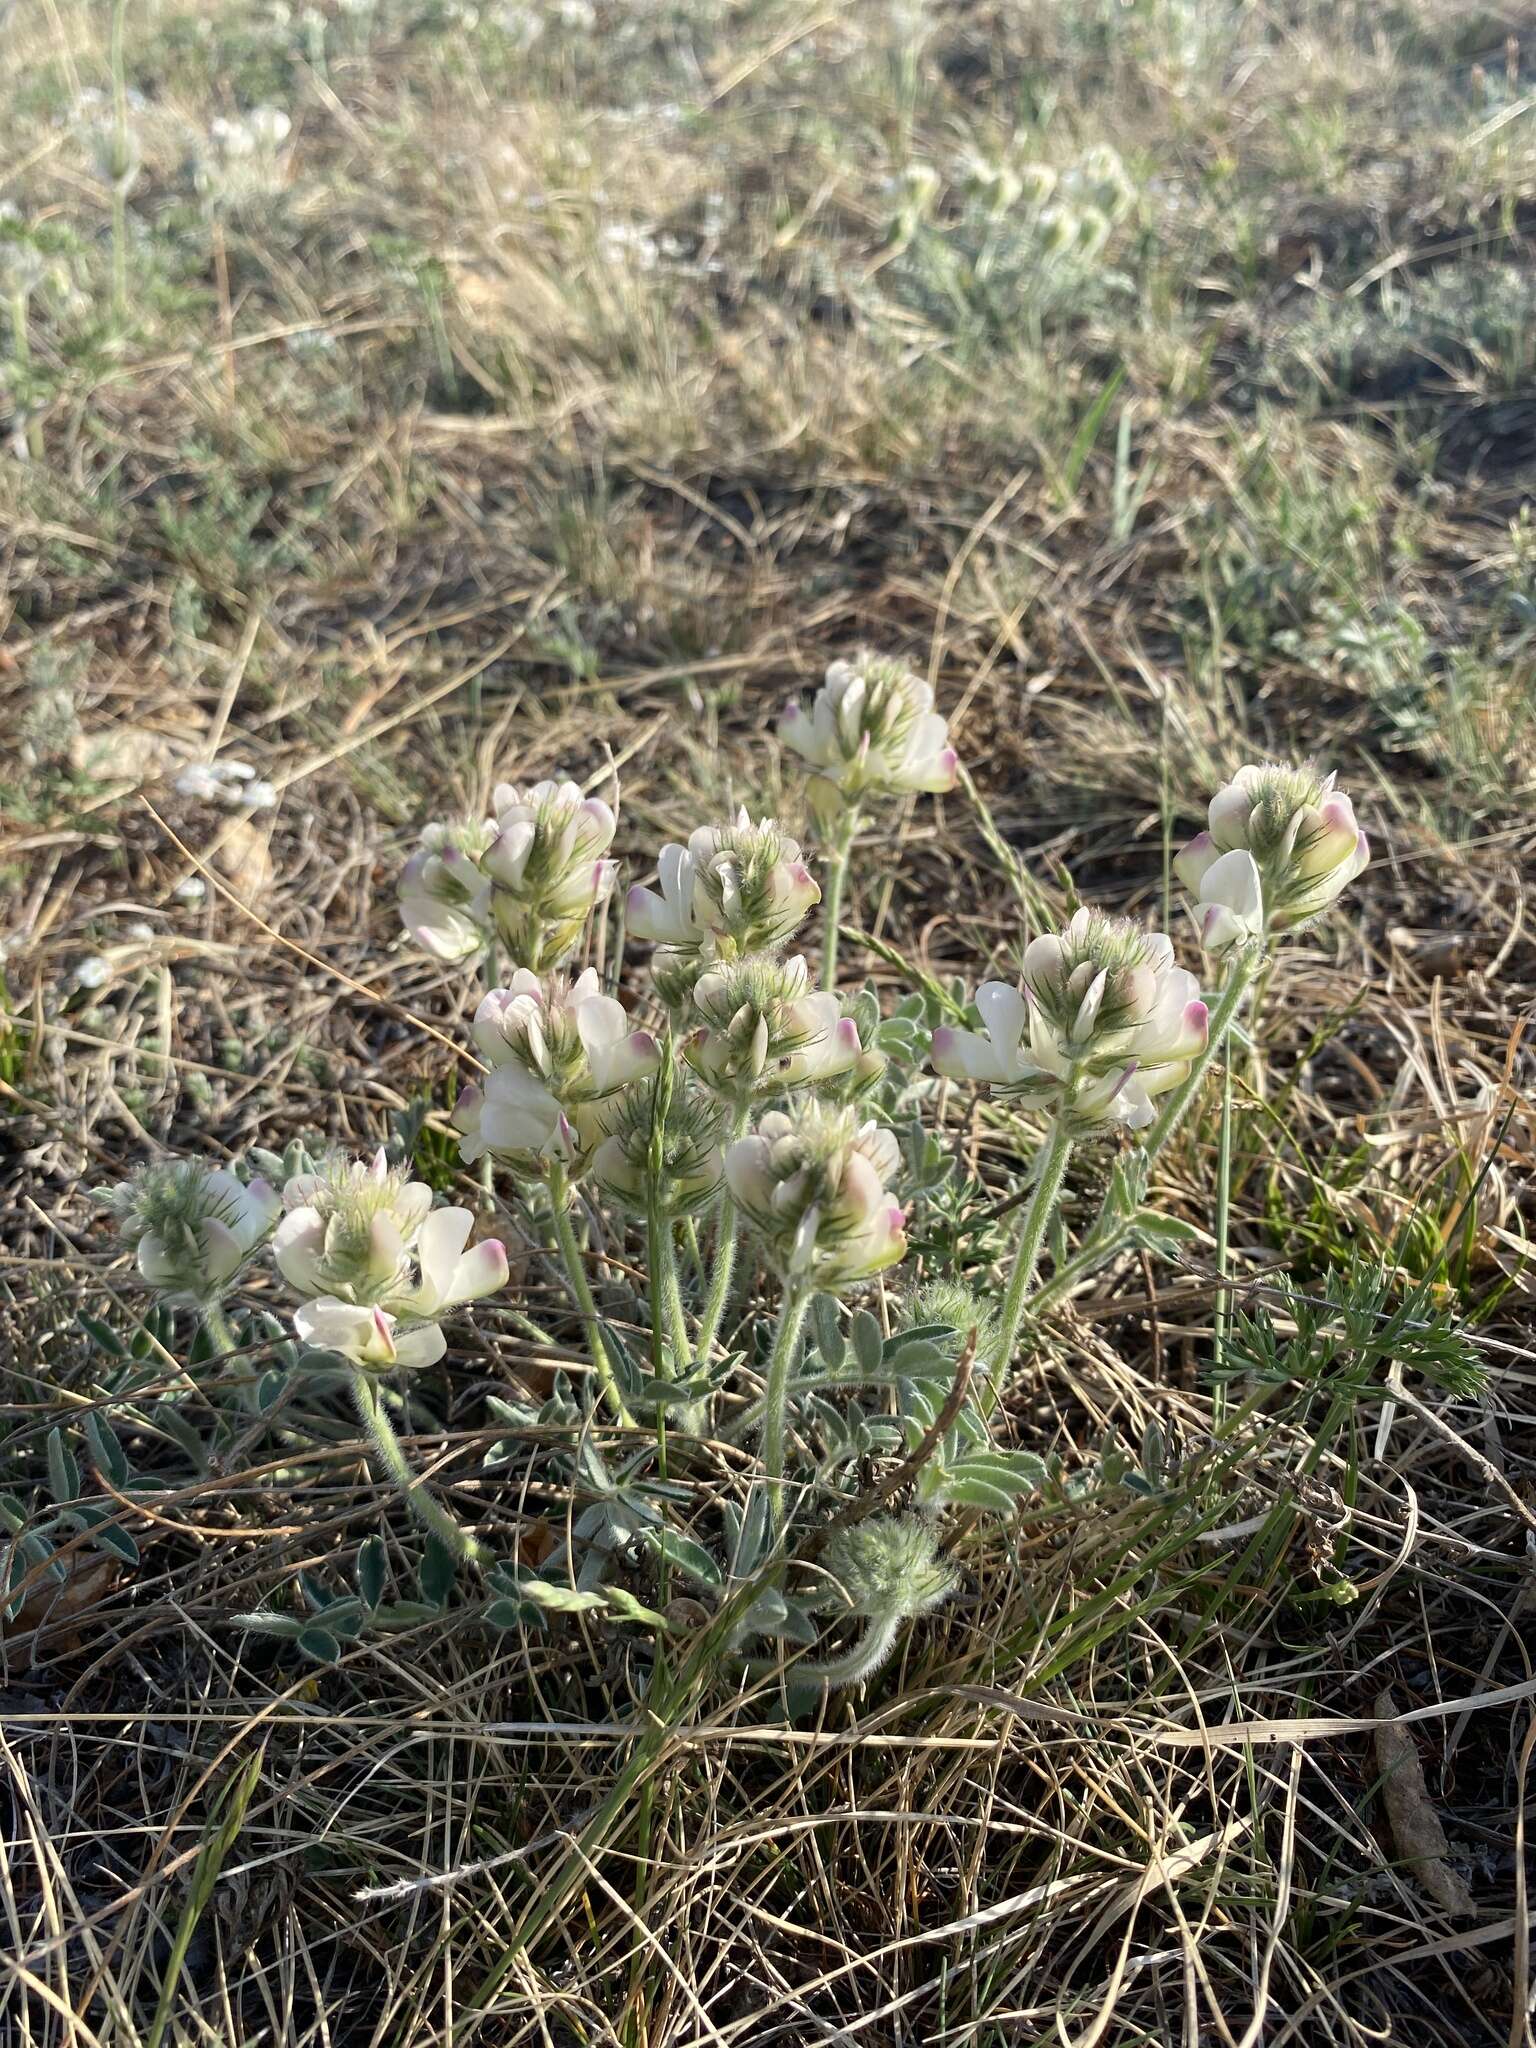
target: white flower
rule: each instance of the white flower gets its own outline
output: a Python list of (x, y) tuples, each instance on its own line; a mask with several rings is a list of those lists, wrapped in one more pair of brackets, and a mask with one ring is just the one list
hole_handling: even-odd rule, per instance
[(1154, 1120), (1153, 1098), (1176, 1085), (1207, 1041), (1207, 1011), (1194, 976), (1174, 965), (1167, 938), (1097, 912), (1079, 911), (1062, 934), (1040, 937), (1025, 950), (1025, 994), (1002, 982), (985, 982), (976, 993), (982, 1032), (945, 1026), (934, 1032), (931, 1058), (938, 1073), (990, 1087), (1001, 1095), (1046, 1107), (1084, 1129), (1119, 1122), (1138, 1129)]
[(473, 1026), (474, 1039), (491, 1070), (482, 1085), (461, 1092), (452, 1117), (461, 1134), (460, 1156), (469, 1163), (488, 1153), (536, 1169), (540, 1161), (553, 1156), (579, 1164), (605, 1129), (604, 1104), (658, 1066), (661, 1051), (651, 1033), (632, 1029), (621, 1003), (601, 993), (597, 975), (589, 968), (572, 983), (560, 973), (541, 977), (520, 968), (507, 987), (491, 991), (478, 1006)]
[(520, 967), (553, 965), (574, 949), (589, 917), (611, 890), (617, 864), (604, 857), (617, 828), (613, 810), (601, 800), (585, 798), (575, 782), (543, 781), (525, 790), (500, 784), (494, 792), (495, 834), (478, 861), (488, 885), (488, 912), (500, 938)]
[(678, 979), (686, 985), (688, 969), (783, 945), (821, 896), (819, 887), (802, 860), (799, 845), (769, 818), (753, 823), (744, 808), (730, 824), (693, 831), (687, 846), (664, 846), (658, 860), (660, 893), (636, 885), (628, 893), (626, 910), (629, 933), (665, 949), (665, 959), (652, 965), (678, 969)]
[(733, 1197), (764, 1241), (770, 1257), (783, 1275), (820, 1287), (833, 1288), (865, 1278), (899, 1261), (905, 1254), (904, 1214), (884, 1185), (900, 1165), (899, 1149), (891, 1133), (871, 1122), (860, 1123), (850, 1109), (829, 1111), (810, 1101), (787, 1113), (769, 1112), (755, 1131), (732, 1144), (725, 1154), (725, 1179)]
[(136, 1247), (139, 1270), (146, 1283), (176, 1297), (202, 1304), (217, 1301), (249, 1257), (267, 1236), (281, 1208), (278, 1196), (266, 1181), (257, 1177), (247, 1185), (226, 1169), (213, 1169), (196, 1160), (146, 1166), (101, 1197), (117, 1217), (124, 1238)]
[(402, 923), (415, 942), (438, 959), (454, 962), (480, 951), (488, 936), (488, 888), (477, 864), (494, 828), (468, 823), (428, 825), (419, 845), (400, 875), (398, 902)]
[(693, 991), (694, 1006), (704, 1025), (688, 1039), (684, 1056), (711, 1088), (734, 1098), (761, 1089), (820, 1083), (846, 1074), (858, 1066), (864, 1054), (855, 1022), (844, 1015), (836, 995), (810, 991), (808, 966), (802, 956), (753, 955), (709, 969), (700, 977)]
[(258, 810), (272, 808), (277, 800), (275, 787), (270, 781), (258, 778), (252, 764), (237, 760), (191, 763), (178, 774), (175, 785), (178, 794), (197, 800), (219, 804), (232, 809)]
[(956, 787), (959, 757), (950, 743), (946, 719), (935, 710), (932, 688), (900, 661), (862, 654), (853, 662), (833, 661), (808, 713), (799, 703), (791, 703), (780, 722), (780, 737), (819, 771), (821, 787), (811, 793), (818, 812), (832, 809), (837, 801), (856, 801), (866, 795), (891, 796), (913, 791), (946, 792)]
[(382, 1371), (424, 1367), (436, 1362), (446, 1352), (446, 1340), (438, 1324), (430, 1322), (400, 1331), (396, 1317), (379, 1307), (355, 1304), (332, 1297), (321, 1297), (305, 1304), (295, 1312), (294, 1326), (301, 1339), (313, 1348), (338, 1354), (360, 1367)]
[(1210, 801), (1208, 830), (1197, 835), (1176, 858), (1175, 871), (1194, 896), (1203, 945), (1213, 954), (1307, 924), (1323, 913), (1369, 862), (1369, 843), (1357, 824), (1349, 797), (1334, 788), (1335, 777), (1319, 778), (1310, 768), (1246, 765)]
[(1201, 946), (1215, 958), (1236, 947), (1243, 947), (1263, 937), (1266, 927), (1263, 878), (1253, 854), (1238, 848), (1208, 859), (1187, 849), (1177, 858), (1181, 879), (1200, 878), (1193, 885), (1198, 898), (1198, 918)]
[(316, 1303), (383, 1311), (388, 1319), (432, 1322), (451, 1309), (503, 1286), (509, 1269), (500, 1241), (488, 1240), (465, 1250), (474, 1217), (464, 1208), (433, 1209), (431, 1188), (387, 1166), (382, 1150), (370, 1162), (331, 1161), (318, 1172), (293, 1176), (282, 1191), (285, 1213), (274, 1238), (274, 1259), (283, 1277), (297, 1293)]

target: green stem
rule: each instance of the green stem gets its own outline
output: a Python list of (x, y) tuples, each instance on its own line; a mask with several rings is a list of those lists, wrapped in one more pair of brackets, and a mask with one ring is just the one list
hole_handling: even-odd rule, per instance
[[(114, 127), (117, 155), (113, 170), (120, 174), (127, 160), (127, 100), (124, 44), (127, 0), (116, 0), (112, 18), (109, 56), (114, 102)], [(121, 174), (113, 177), (111, 210), (113, 307), (119, 322), (125, 318), (127, 307), (126, 194)]]
[(556, 1165), (550, 1170), (549, 1189), (556, 1239), (567, 1275), (582, 1315), (589, 1359), (603, 1393), (617, 1421), (626, 1427), (634, 1423), (616, 1381), (599, 1320), (598, 1313), (572, 1226), (567, 1205), (567, 1182), (563, 1167)]
[(233, 1328), (221, 1300), (212, 1300), (202, 1304), (200, 1312), (204, 1330), (218, 1355), (225, 1358), (236, 1354), (239, 1348)]
[(376, 1385), (366, 1373), (353, 1374), (353, 1393), (357, 1410), (378, 1461), (401, 1494), (412, 1515), (431, 1534), (463, 1562), (478, 1563), (486, 1556), (482, 1545), (455, 1518), (433, 1498), (411, 1466), (390, 1421)]
[[(647, 1210), (647, 1233), (652, 1303), (652, 1361), (657, 1373), (674, 1378), (692, 1362), (680, 1286), (671, 1220), (658, 1203), (652, 1202)], [(667, 1373), (663, 1333), (671, 1346), (671, 1371)]]
[[(832, 1658), (813, 1662), (802, 1660), (787, 1668), (785, 1676), (789, 1683), (819, 1685), (828, 1689), (849, 1688), (874, 1675), (886, 1662), (895, 1646), (905, 1616), (892, 1614), (870, 1620), (863, 1635), (845, 1651)], [(752, 1660), (747, 1668), (755, 1672), (777, 1671), (780, 1664), (767, 1660)]]
[[(1215, 1223), (1216, 1262), (1218, 1274), (1225, 1276), (1228, 1266), (1231, 1178), (1233, 1086), (1232, 1061), (1228, 1058), (1223, 1061), (1221, 1117), (1220, 1121)], [(1214, 1303), (1213, 1330), (1213, 1365), (1219, 1370), (1224, 1358), (1230, 1312), (1230, 1292), (1225, 1286), (1218, 1285)], [(1219, 1421), (1225, 1405), (1225, 1388), (1218, 1384), (1214, 1396), (1214, 1415)]]
[(782, 1485), (784, 1472), (788, 1384), (810, 1298), (810, 1289), (804, 1284), (786, 1285), (765, 1385), (762, 1457), (763, 1475), (769, 1485), (769, 1519), (775, 1527), (783, 1525)]
[(858, 805), (850, 805), (839, 826), (828, 869), (824, 901), (825, 932), (821, 984), (829, 991), (835, 991), (838, 959), (840, 909), (852, 845), (861, 820)]
[(1051, 1218), (1062, 1192), (1074, 1142), (1070, 1124), (1065, 1117), (1057, 1117), (1041, 1158), (1034, 1192), (1021, 1222), (1012, 1271), (1004, 1299), (992, 1370), (999, 1384), (1010, 1366), (1027, 1298)]
[[(717, 1339), (730, 1298), (739, 1240), (739, 1221), (736, 1206), (728, 1188), (723, 1185), (716, 1217), (714, 1266), (697, 1341), (696, 1355), (707, 1363)], [(743, 1103), (737, 1106), (732, 1119), (730, 1143), (744, 1136), (749, 1116), (749, 1104)]]

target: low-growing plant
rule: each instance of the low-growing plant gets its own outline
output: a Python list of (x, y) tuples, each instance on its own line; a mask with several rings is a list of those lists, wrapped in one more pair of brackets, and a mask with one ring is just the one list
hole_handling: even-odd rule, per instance
[[(506, 1218), (497, 1237), (410, 1172), (412, 1151), (448, 1167), (423, 1105), (402, 1120), (392, 1157), (253, 1153), (251, 1177), (195, 1160), (151, 1161), (104, 1197), (155, 1296), (154, 1349), (165, 1354), (189, 1310), (200, 1333), (180, 1366), (218, 1409), (222, 1379), (244, 1424), (273, 1427), (292, 1398), (349, 1392), (378, 1468), (426, 1534), (413, 1593), (385, 1602), (382, 1557), (359, 1557), (354, 1590), (303, 1577), (301, 1609), (271, 1606), (239, 1619), (325, 1660), (367, 1629), (411, 1624), (468, 1586), (487, 1626), (524, 1628), (587, 1609), (660, 1632), (679, 1581), (712, 1606), (711, 1653), (721, 1671), (774, 1670), (787, 1652), (796, 1693), (866, 1681), (958, 1580), (946, 1547), (961, 1516), (1007, 1515), (1044, 1487), (1069, 1500), (1084, 1483), (1004, 1438), (1005, 1397), (1031, 1317), (1123, 1248), (1175, 1255), (1193, 1230), (1148, 1202), (1149, 1166), (1192, 1110), (1273, 946), (1323, 916), (1368, 857), (1348, 798), (1308, 767), (1245, 767), (1210, 803), (1210, 824), (1176, 860), (1217, 985), (1209, 1003), (1167, 936), (1088, 907), (1022, 945), (1022, 983), (983, 981), (972, 1005), (926, 978), (885, 1015), (873, 991), (838, 986), (838, 944), (864, 824), (916, 793), (954, 790), (959, 763), (931, 688), (895, 659), (834, 661), (813, 704), (786, 712), (782, 735), (815, 769), (808, 803), (829, 855), (823, 884), (781, 824), (741, 813), (660, 850), (655, 888), (637, 883), (623, 900), (628, 937), (649, 944), (648, 996), (637, 1019), (590, 964), (614, 903), (616, 807), (567, 780), (496, 788), (490, 819), (430, 825), (400, 878), (400, 915), (410, 939), (442, 962), (487, 973), (464, 1056), (479, 1072), (450, 1098), (459, 1159)], [(537, 1242), (568, 1282), (583, 1352), (537, 1396), (492, 1404), (508, 1434), (488, 1462), (493, 1473), (523, 1446), (570, 1515), (543, 1557), (504, 1556), (415, 1471), (395, 1425), (412, 1380), (445, 1356), (460, 1313), (507, 1290), (510, 1238)], [(943, 1106), (955, 1085), (981, 1090), (1016, 1149), (1025, 1111), (1045, 1120), (1023, 1198), (998, 1227), (976, 1225), (977, 1197), (943, 1137)], [(1120, 1131), (1130, 1135), (1078, 1252), (1038, 1280), (1075, 1155)], [(294, 1300), (291, 1337), (271, 1317), (231, 1315), (231, 1296), (263, 1255)], [(94, 1514), (62, 1439), (49, 1453), (60, 1513), (89, 1530)], [(709, 1447), (728, 1451), (744, 1477), (734, 1489), (690, 1485)], [(825, 918), (821, 982), (794, 947), (818, 904)], [(22, 1577), (42, 1558), (42, 1536), (16, 1551)], [(1106, 1453), (1096, 1485), (1126, 1482)], [(127, 1484), (121, 1447), (100, 1454)]]

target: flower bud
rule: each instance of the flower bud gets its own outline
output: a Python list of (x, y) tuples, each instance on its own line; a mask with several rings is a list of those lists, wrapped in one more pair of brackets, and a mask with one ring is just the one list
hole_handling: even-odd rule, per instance
[(1175, 965), (1167, 937), (1086, 908), (1078, 910), (1060, 935), (1042, 935), (1029, 944), (1024, 958), (1024, 994), (1001, 982), (984, 983), (975, 996), (983, 1031), (942, 1027), (933, 1034), (932, 1059), (938, 1073), (990, 1086), (998, 1094), (1043, 1106), (1083, 1129), (1115, 1123), (1141, 1128), (1153, 1120), (1152, 1098), (1177, 1084), (1206, 1043), (1207, 1013), (1194, 977)]
[(461, 1092), (452, 1117), (461, 1134), (460, 1155), (468, 1164), (487, 1153), (539, 1173), (552, 1158), (579, 1167), (606, 1128), (604, 1104), (657, 1067), (661, 1052), (650, 1032), (632, 1030), (622, 1004), (601, 993), (596, 971), (588, 969), (573, 982), (560, 972), (541, 976), (519, 968), (507, 987), (490, 991), (479, 1004), (472, 1029), (476, 1044), (491, 1070), (482, 1085)]
[(610, 893), (617, 864), (604, 857), (617, 828), (613, 810), (601, 800), (584, 798), (575, 782), (544, 781), (525, 790), (502, 784), (494, 792), (495, 834), (479, 860), (481, 871), (488, 883), (488, 914), (502, 942), (519, 965), (532, 967), (555, 963), (574, 950), (591, 915)]
[(226, 1169), (212, 1169), (197, 1160), (143, 1165), (130, 1180), (98, 1195), (115, 1216), (124, 1239), (136, 1247), (139, 1270), (145, 1282), (172, 1297), (204, 1306), (218, 1301), (245, 1261), (266, 1238), (280, 1210), (279, 1196), (263, 1178), (244, 1184)]
[(938, 1534), (932, 1526), (916, 1515), (870, 1519), (832, 1532), (821, 1555), (821, 1565), (843, 1593), (849, 1613), (874, 1622), (912, 1619), (950, 1597), (958, 1582), (958, 1574), (938, 1557)]
[(832, 662), (808, 713), (799, 703), (790, 704), (779, 725), (780, 738), (815, 768), (830, 791), (817, 793), (824, 808), (833, 788), (845, 804), (869, 795), (891, 797), (914, 791), (947, 792), (956, 787), (959, 760), (949, 740), (946, 718), (935, 711), (932, 688), (900, 661), (864, 653), (852, 661)]
[(693, 990), (694, 1009), (704, 1024), (687, 1042), (684, 1054), (695, 1071), (720, 1095), (737, 1100), (770, 1088), (814, 1084), (851, 1072), (863, 1056), (857, 1027), (834, 995), (810, 991), (808, 966), (801, 955), (786, 959), (760, 953), (707, 970)]
[(629, 1090), (620, 1100), (610, 1133), (597, 1147), (593, 1157), (593, 1172), (607, 1191), (628, 1207), (644, 1212), (654, 1200), (667, 1215), (688, 1214), (709, 1204), (719, 1189), (723, 1167), (721, 1144), (723, 1121), (718, 1107), (699, 1091), (678, 1085), (675, 1075), (669, 1090), (659, 1089), (660, 1072), (646, 1085)]
[(869, 1276), (902, 1259), (906, 1249), (903, 1214), (884, 1184), (899, 1166), (899, 1152), (892, 1133), (871, 1122), (860, 1124), (851, 1109), (828, 1109), (808, 1100), (787, 1113), (769, 1112), (756, 1131), (730, 1145), (725, 1156), (725, 1177), (735, 1201), (764, 1239), (770, 1258), (783, 1276), (806, 1284), (833, 1289)]
[(1334, 789), (1334, 777), (1319, 778), (1310, 768), (1247, 765), (1210, 800), (1208, 830), (1197, 835), (1174, 860), (1176, 873), (1195, 898), (1202, 943), (1214, 955), (1311, 922), (1322, 914), (1369, 862), (1369, 844), (1357, 825), (1349, 797)]

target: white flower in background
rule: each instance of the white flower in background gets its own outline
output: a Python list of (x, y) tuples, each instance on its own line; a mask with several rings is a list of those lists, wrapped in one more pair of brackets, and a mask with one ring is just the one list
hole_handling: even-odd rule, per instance
[(617, 829), (613, 810), (599, 799), (585, 797), (575, 782), (546, 780), (526, 789), (500, 784), (494, 792), (495, 834), (479, 859), (480, 869), (488, 884), (488, 917), (517, 965), (532, 968), (552, 966), (574, 949), (590, 916), (611, 890), (617, 864), (604, 857)]
[(175, 786), (178, 794), (197, 800), (218, 804), (233, 809), (262, 810), (274, 807), (277, 800), (276, 788), (270, 781), (259, 778), (252, 764), (236, 760), (190, 764), (177, 775)]
[(1308, 923), (1322, 914), (1369, 863), (1369, 842), (1358, 826), (1349, 796), (1336, 790), (1333, 774), (1321, 779), (1311, 768), (1247, 764), (1210, 801), (1208, 830), (1197, 835), (1176, 858), (1175, 870), (1195, 898), (1202, 943), (1213, 955)]
[(548, 1158), (580, 1165), (606, 1129), (607, 1111), (616, 1096), (657, 1067), (661, 1051), (651, 1033), (633, 1029), (620, 1002), (602, 993), (595, 970), (588, 969), (573, 982), (559, 972), (541, 976), (519, 969), (507, 987), (491, 991), (479, 1004), (472, 1029), (475, 1042), (491, 1069), (482, 1084), (463, 1090), (452, 1111), (463, 1159), (469, 1164), (488, 1153), (535, 1170)]
[(823, 1288), (835, 1288), (868, 1277), (899, 1261), (905, 1254), (904, 1213), (885, 1186), (900, 1166), (899, 1149), (891, 1133), (872, 1122), (861, 1123), (851, 1109), (828, 1110), (809, 1100), (788, 1111), (767, 1113), (756, 1131), (731, 1144), (725, 1155), (726, 1184), (745, 1216), (764, 1239), (771, 1261), (786, 1278)]
[(286, 179), (285, 145), (291, 133), (291, 118), (280, 108), (261, 105), (242, 117), (215, 117), (209, 125), (205, 152), (196, 166), (195, 179), (199, 190), (210, 203), (236, 207), (279, 193)]
[(216, 1302), (272, 1228), (282, 1207), (276, 1193), (263, 1178), (244, 1184), (232, 1173), (194, 1160), (142, 1166), (130, 1180), (100, 1194), (117, 1219), (123, 1238), (136, 1247), (139, 1271), (146, 1282), (174, 1297), (201, 1304)]
[(482, 949), (488, 937), (488, 887), (477, 864), (495, 830), (491, 824), (465, 823), (434, 823), (424, 829), (418, 848), (401, 873), (398, 888), (398, 905), (403, 926), (416, 943), (438, 959), (451, 962), (467, 958)]
[[(432, 1191), (425, 1183), (408, 1181), (402, 1169), (388, 1167), (382, 1150), (369, 1162), (332, 1159), (315, 1172), (296, 1175), (285, 1184), (282, 1200), (285, 1213), (274, 1236), (274, 1259), (285, 1281), (317, 1309), (381, 1310), (390, 1322), (433, 1322), (452, 1309), (504, 1285), (508, 1271), (504, 1248), (496, 1239), (465, 1249), (474, 1217), (462, 1208), (432, 1209)], [(364, 1324), (353, 1314), (351, 1327), (362, 1332)]]
[(1170, 941), (1127, 921), (1080, 909), (1060, 935), (1041, 935), (1025, 950), (1023, 995), (1009, 984), (988, 981), (976, 992), (982, 1032), (944, 1026), (933, 1033), (932, 1059), (938, 1073), (989, 1087), (999, 1094), (1048, 1108), (1083, 1127), (1122, 1123), (1138, 1129), (1154, 1120), (1153, 1098), (1176, 1085), (1207, 1041), (1207, 1011), (1194, 976), (1174, 964)]
[(664, 846), (658, 859), (659, 892), (637, 885), (628, 892), (626, 911), (629, 932), (661, 949), (651, 965), (658, 987), (670, 1003), (683, 999), (700, 972), (713, 962), (774, 949), (787, 941), (820, 898), (820, 889), (803, 861), (798, 843), (769, 818), (753, 823), (744, 808), (731, 824), (696, 829), (686, 845)]
[[(698, 1091), (659, 1071), (649, 1085), (631, 1089), (621, 1096), (611, 1132), (597, 1147), (592, 1160), (594, 1174), (607, 1191), (632, 1210), (645, 1211), (654, 1195), (665, 1215), (681, 1215), (701, 1208), (713, 1199), (722, 1181), (722, 1115), (717, 1105)], [(658, 1100), (667, 1081), (666, 1101)]]
[(854, 661), (833, 661), (808, 713), (798, 702), (790, 704), (779, 725), (780, 737), (819, 772), (810, 794), (819, 815), (832, 813), (840, 802), (856, 802), (869, 795), (890, 797), (914, 791), (943, 793), (956, 787), (959, 757), (950, 743), (946, 719), (934, 709), (933, 689), (900, 661), (861, 653)]
[(813, 1084), (846, 1075), (859, 1066), (864, 1054), (855, 1022), (844, 1015), (836, 995), (811, 991), (805, 958), (757, 954), (708, 969), (695, 984), (692, 1003), (703, 1024), (687, 1041), (684, 1057), (706, 1083), (723, 1096), (738, 1099), (757, 1090)]

